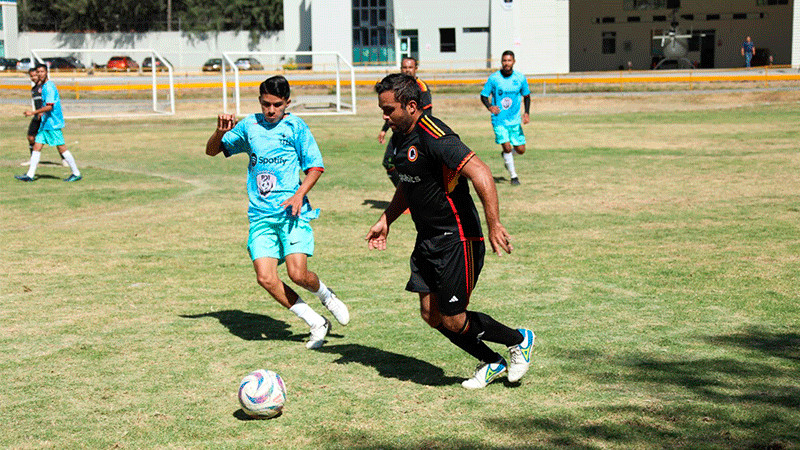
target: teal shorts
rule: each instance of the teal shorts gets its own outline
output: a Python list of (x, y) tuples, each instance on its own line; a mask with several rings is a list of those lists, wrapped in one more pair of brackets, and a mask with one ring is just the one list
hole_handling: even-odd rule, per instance
[(51, 146), (56, 146), (65, 145), (63, 134), (61, 129), (57, 129), (55, 130), (39, 130), (35, 138), (35, 142)]
[(315, 245), (313, 231), (309, 223), (301, 219), (294, 218), (281, 221), (261, 220), (250, 224), (248, 243), (247, 247), (252, 260), (265, 257), (277, 259), (279, 264), (284, 262), (286, 256), (295, 253), (303, 253), (312, 257)]
[(512, 146), (519, 146), (527, 144), (521, 125), (512, 125), (514, 126), (494, 125), (493, 127), (495, 135), (495, 140), (497, 144), (502, 144), (510, 142)]

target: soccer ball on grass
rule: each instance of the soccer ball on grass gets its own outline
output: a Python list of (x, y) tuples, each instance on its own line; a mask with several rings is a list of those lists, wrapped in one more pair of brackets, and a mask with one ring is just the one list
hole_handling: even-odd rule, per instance
[(271, 418), (278, 415), (282, 412), (286, 399), (286, 389), (282, 378), (275, 372), (268, 370), (261, 369), (253, 372), (244, 377), (239, 387), (238, 396), (239, 402), (244, 412), (249, 416), (254, 418), (265, 419)]

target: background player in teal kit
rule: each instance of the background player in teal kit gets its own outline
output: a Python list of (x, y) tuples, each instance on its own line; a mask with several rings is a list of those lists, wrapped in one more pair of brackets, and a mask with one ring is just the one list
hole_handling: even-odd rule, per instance
[(55, 146), (69, 166), (73, 173), (63, 181), (70, 182), (80, 181), (82, 177), (73, 156), (66, 146), (62, 131), (65, 123), (62, 111), (59, 93), (54, 83), (48, 79), (47, 67), (43, 64), (38, 64), (36, 68), (37, 78), (42, 87), (41, 93), (43, 106), (33, 111), (25, 111), (25, 116), (41, 116), (41, 121), (31, 153), (28, 172), (24, 175), (16, 175), (15, 178), (21, 181), (28, 182), (34, 181), (37, 167), (41, 156), (41, 151), (44, 145)]
[[(510, 174), (512, 185), (519, 185), (519, 180), (515, 168), (513, 151), (520, 155), (524, 153), (526, 141), (521, 124), (529, 124), (530, 92), (526, 78), (522, 73), (513, 70), (515, 59), (513, 51), (507, 50), (502, 54), (501, 65), (501, 70), (490, 75), (481, 92), (481, 100), (484, 105), (492, 114), (492, 121), (496, 142), (502, 146), (502, 155), (506, 167)], [(520, 99), (524, 99), (524, 114), (520, 117)]]
[[(321, 347), (331, 327), (329, 320), (318, 314), (300, 298), (298, 294), (278, 278), (277, 266), (285, 262), (290, 279), (298, 285), (314, 293), (341, 324), (345, 325), (350, 321), (347, 306), (307, 267), (307, 258), (314, 252), (314, 237), (309, 222), (319, 216), (319, 209), (312, 209), (306, 195), (312, 189), (324, 170), (321, 153), (313, 136), (303, 120), (285, 111), (290, 102), (290, 89), (288, 81), (283, 76), (274, 76), (261, 83), (259, 101), (262, 113), (248, 116), (237, 124), (233, 115), (218, 115), (217, 128), (207, 142), (206, 153), (212, 157), (222, 152), (227, 157), (239, 153), (249, 155), (247, 189), (249, 200), (248, 216), (250, 223), (248, 248), (259, 283), (276, 300), (306, 322), (312, 330), (306, 347), (312, 349)], [(301, 170), (307, 175), (301, 182), (299, 174)]]

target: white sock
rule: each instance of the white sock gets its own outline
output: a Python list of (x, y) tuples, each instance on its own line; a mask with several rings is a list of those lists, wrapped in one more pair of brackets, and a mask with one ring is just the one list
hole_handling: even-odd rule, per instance
[(319, 289), (315, 292), (314, 293), (320, 300), (321, 301), (325, 301), (331, 294), (331, 292), (325, 284), (320, 280), (319, 281)]
[(310, 306), (305, 303), (302, 299), (298, 298), (295, 304), (289, 310), (307, 323), (309, 327), (321, 326), (325, 322), (324, 318), (313, 310)]
[(32, 151), (30, 157), (30, 164), (29, 169), (26, 175), (31, 178), (34, 178), (38, 164), (40, 160), (41, 156), (41, 151)]
[(513, 152), (503, 152), (502, 155), (505, 162), (505, 165), (510, 174), (511, 178), (517, 178), (517, 174), (515, 168)]
[(74, 158), (70, 151), (68, 151), (68, 150), (60, 154), (67, 163), (72, 171), (73, 175), (78, 176), (82, 175), (81, 174), (78, 168)]

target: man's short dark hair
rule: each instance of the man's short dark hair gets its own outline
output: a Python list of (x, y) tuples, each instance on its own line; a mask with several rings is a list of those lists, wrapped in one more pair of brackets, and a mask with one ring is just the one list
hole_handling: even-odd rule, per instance
[(501, 58), (504, 56), (509, 55), (513, 58), (515, 59), (515, 55), (513, 51), (509, 50), (507, 50), (503, 52)]
[(404, 60), (412, 60), (414, 63), (416, 68), (417, 65), (418, 67), (418, 63), (417, 59), (411, 56), (404, 56), (401, 61), (401, 62)]
[(290, 97), (290, 88), (288, 80), (284, 77), (280, 75), (276, 75), (267, 79), (259, 85), (259, 92), (260, 96), (267, 94), (276, 96), (283, 99), (288, 100)]
[(28, 71), (29, 74), (35, 72), (36, 70), (36, 68), (34, 67), (30, 67)]
[(46, 64), (42, 63), (39, 63), (34, 66), (34, 69), (44, 68), (47, 71), (48, 68)]
[(421, 90), (414, 77), (400, 73), (388, 75), (375, 85), (375, 92), (379, 95), (387, 91), (392, 91), (396, 99), (404, 107), (411, 101), (416, 102), (419, 106), (421, 99)]

